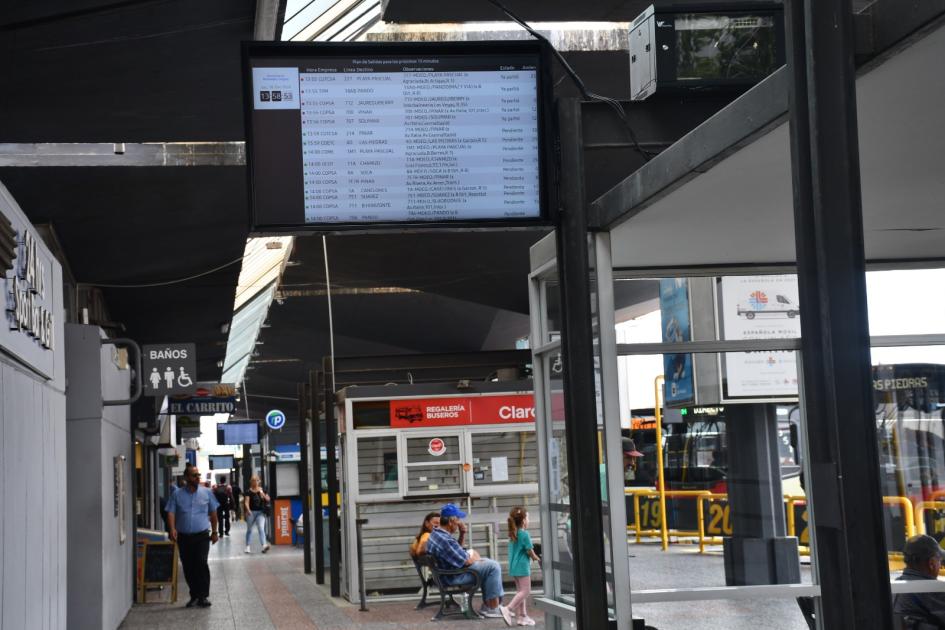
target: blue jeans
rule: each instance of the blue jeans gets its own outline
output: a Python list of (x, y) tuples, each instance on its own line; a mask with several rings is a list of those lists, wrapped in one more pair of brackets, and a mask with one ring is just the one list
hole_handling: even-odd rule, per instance
[[(495, 560), (489, 559), (482, 559), (467, 567), (481, 577), (482, 581), (481, 586), (483, 601), (497, 598), (501, 600), (504, 594), (502, 582), (501, 566)], [(474, 581), (473, 575), (464, 574), (453, 578), (451, 584), (468, 584)]]
[(258, 530), (259, 539), (262, 546), (266, 544), (265, 526), (266, 522), (266, 515), (259, 511), (251, 511), (247, 516), (246, 546), (249, 546), (251, 542), (251, 537), (254, 529)]

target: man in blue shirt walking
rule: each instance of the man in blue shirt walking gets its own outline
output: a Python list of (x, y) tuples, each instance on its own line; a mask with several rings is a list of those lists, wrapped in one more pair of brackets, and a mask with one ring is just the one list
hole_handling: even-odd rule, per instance
[(218, 502), (209, 488), (200, 485), (200, 473), (196, 467), (188, 464), (184, 474), (186, 485), (169, 497), (166, 507), (170, 539), (177, 543), (186, 581), (190, 589), (190, 599), (186, 606), (209, 607), (210, 572), (207, 560), (211, 542), (215, 545), (218, 540), (217, 531), (217, 514)]

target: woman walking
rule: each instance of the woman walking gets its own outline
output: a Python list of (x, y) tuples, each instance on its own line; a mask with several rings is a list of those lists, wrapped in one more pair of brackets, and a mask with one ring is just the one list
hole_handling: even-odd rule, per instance
[(516, 586), (517, 592), (507, 607), (516, 615), (518, 626), (534, 626), (536, 622), (527, 615), (527, 599), (531, 591), (530, 564), (531, 560), (540, 560), (534, 551), (532, 542), (527, 529), (529, 523), (528, 514), (523, 507), (515, 507), (510, 512), (508, 520), (509, 544), (509, 575), (513, 577)]
[(261, 552), (265, 553), (269, 550), (270, 546), (266, 538), (265, 528), (269, 507), (270, 498), (263, 490), (258, 476), (253, 475), (250, 480), (250, 486), (243, 498), (243, 506), (247, 524), (245, 553), (251, 553), (251, 539), (253, 530), (258, 529), (259, 540), (262, 547)]

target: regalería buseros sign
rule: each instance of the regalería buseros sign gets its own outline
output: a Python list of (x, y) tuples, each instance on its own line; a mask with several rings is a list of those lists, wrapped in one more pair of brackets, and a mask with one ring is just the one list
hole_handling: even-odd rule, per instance
[(50, 350), (54, 349), (55, 338), (54, 333), (54, 314), (44, 305), (47, 291), (47, 270), (44, 262), (37, 253), (37, 243), (31, 232), (27, 231), (23, 235), (23, 241), (17, 258), (14, 262), (14, 273), (8, 284), (11, 295), (11, 306), (8, 311), (11, 330), (18, 330), (35, 338), (42, 347)]

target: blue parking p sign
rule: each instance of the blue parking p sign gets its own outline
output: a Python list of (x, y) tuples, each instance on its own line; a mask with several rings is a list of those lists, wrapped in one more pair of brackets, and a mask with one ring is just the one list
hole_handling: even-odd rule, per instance
[(270, 410), (266, 416), (266, 423), (269, 428), (273, 430), (278, 430), (282, 428), (286, 421), (286, 416), (281, 410)]

